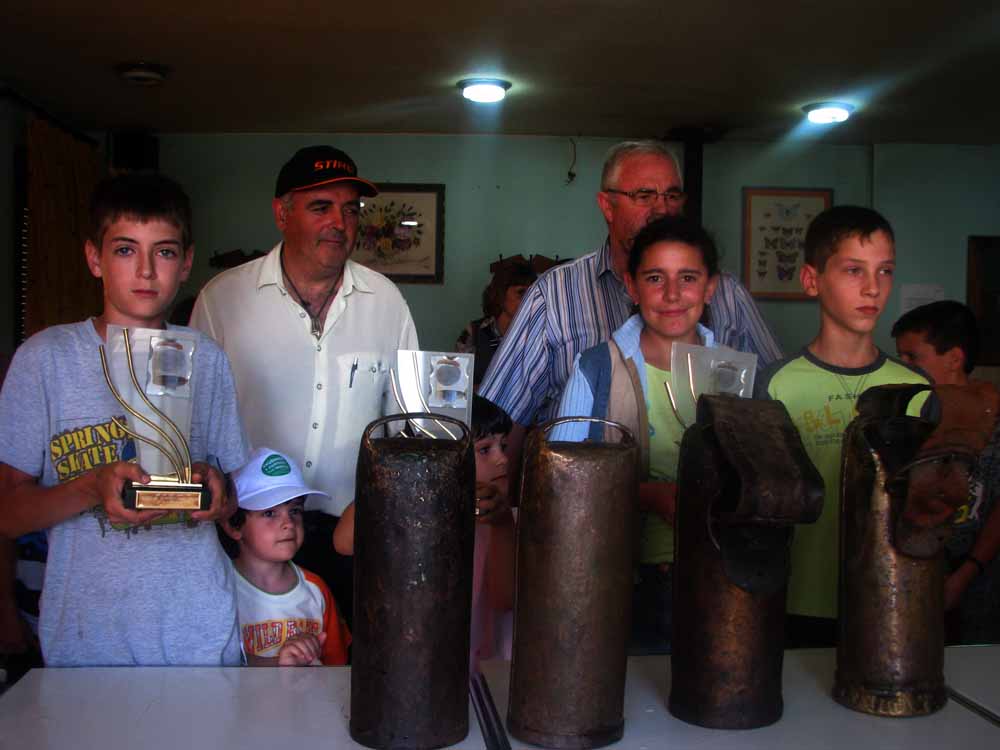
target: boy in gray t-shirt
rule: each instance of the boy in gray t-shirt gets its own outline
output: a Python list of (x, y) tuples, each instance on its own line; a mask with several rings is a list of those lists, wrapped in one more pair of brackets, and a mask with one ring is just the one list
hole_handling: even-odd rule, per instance
[(240, 661), (233, 573), (211, 522), (228, 517), (234, 508), (219, 470), (203, 462), (212, 458), (225, 470), (233, 470), (247, 460), (248, 445), (238, 413), (233, 378), (225, 354), (206, 336), (197, 341), (191, 385), (193, 412), (190, 444), (196, 478), (207, 485), (213, 498), (210, 510), (191, 513), (192, 526), (174, 513), (126, 510), (121, 497), (125, 480), (146, 483), (150, 477), (135, 461), (135, 442), (111, 420), (129, 423), (126, 412), (110, 393), (102, 372), (99, 351), (109, 325), (165, 329), (165, 314), (193, 263), (189, 200), (179, 185), (163, 176), (127, 174), (107, 180), (96, 189), (91, 207), (94, 236), (85, 243), (87, 265), (104, 286), (104, 309), (99, 317), (48, 329), (30, 338), (17, 352), (0, 395), (0, 535), (14, 537), (32, 530), (47, 529), (50, 550), (42, 594), (39, 636), (47, 666), (120, 665), (237, 665)]

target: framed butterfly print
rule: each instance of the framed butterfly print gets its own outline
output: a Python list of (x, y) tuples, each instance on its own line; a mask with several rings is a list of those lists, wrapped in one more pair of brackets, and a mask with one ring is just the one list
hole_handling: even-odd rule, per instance
[(748, 187), (743, 189), (743, 278), (745, 286), (755, 297), (792, 300), (810, 299), (802, 290), (799, 281), (799, 272), (804, 260), (804, 243), (806, 230), (815, 216), (833, 204), (833, 189)]

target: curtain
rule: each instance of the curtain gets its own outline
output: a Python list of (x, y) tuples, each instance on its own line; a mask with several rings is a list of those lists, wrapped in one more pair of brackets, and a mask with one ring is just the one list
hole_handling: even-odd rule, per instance
[(21, 302), (24, 335), (28, 336), (50, 325), (77, 321), (100, 313), (102, 306), (102, 288), (99, 280), (91, 276), (86, 264), (83, 249), (89, 230), (89, 197), (102, 175), (97, 146), (85, 142), (42, 119), (34, 117), (28, 123), (26, 243), (23, 250)]

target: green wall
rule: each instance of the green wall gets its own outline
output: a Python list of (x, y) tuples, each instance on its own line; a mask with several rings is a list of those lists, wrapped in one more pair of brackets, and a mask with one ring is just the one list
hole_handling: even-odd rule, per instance
[(875, 150), (874, 175), (876, 205), (892, 220), (896, 234), (898, 254), (909, 281), (942, 284), (948, 297), (965, 300), (967, 239), (969, 235), (1000, 235), (1000, 146), (901, 145), (881, 145)]

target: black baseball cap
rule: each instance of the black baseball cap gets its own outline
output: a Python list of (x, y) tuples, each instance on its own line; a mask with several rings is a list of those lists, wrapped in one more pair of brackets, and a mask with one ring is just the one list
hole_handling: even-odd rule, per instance
[(345, 152), (330, 146), (318, 145), (301, 148), (281, 169), (276, 182), (275, 197), (280, 197), (291, 191), (303, 190), (331, 183), (342, 182), (352, 182), (362, 196), (374, 196), (378, 194), (378, 188), (372, 183), (357, 176), (357, 165)]

